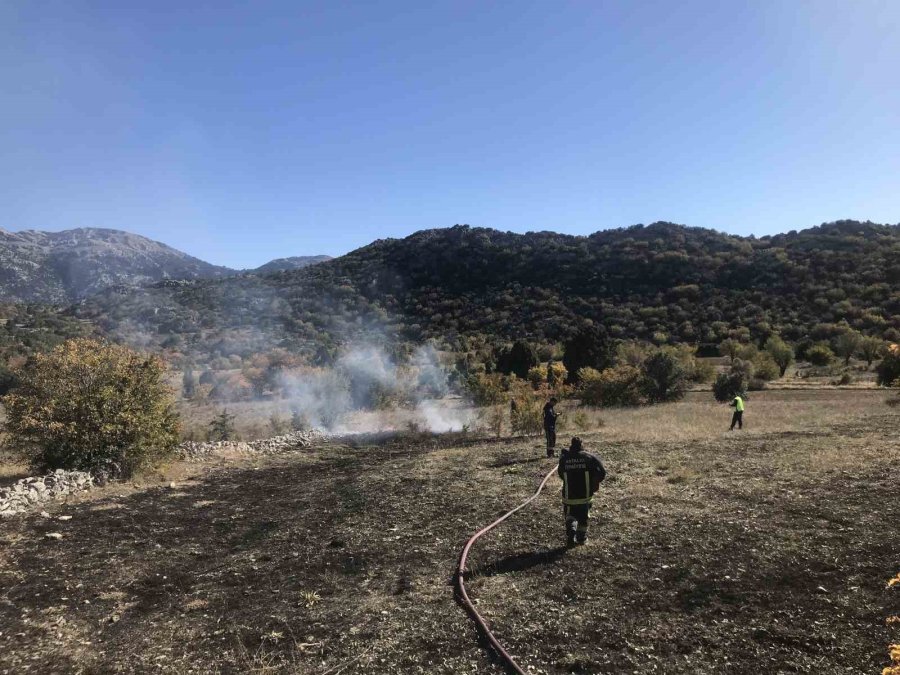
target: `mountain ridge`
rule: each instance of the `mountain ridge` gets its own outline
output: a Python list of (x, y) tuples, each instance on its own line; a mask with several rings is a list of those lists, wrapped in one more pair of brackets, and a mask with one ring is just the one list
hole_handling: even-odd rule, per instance
[(59, 231), (27, 230), (13, 231), (0, 227), (0, 302), (35, 302), (49, 304), (66, 304), (82, 300), (107, 288), (121, 286), (141, 286), (165, 280), (186, 280), (213, 279), (242, 274), (263, 274), (279, 269), (295, 269), (322, 261), (325, 256), (300, 256), (278, 259), (252, 270), (237, 270), (209, 263), (156, 240), (122, 230), (107, 228), (77, 228)]
[(614, 338), (669, 342), (714, 343), (733, 335), (759, 342), (775, 331), (792, 341), (820, 338), (841, 322), (868, 334), (900, 339), (900, 225), (839, 221), (804, 230), (754, 238), (660, 222), (578, 236), (544, 232), (521, 234), (464, 226), (420, 231), (402, 239), (382, 239), (337, 258), (307, 268), (266, 275), (195, 281), (175, 286), (162, 284), (124, 295), (100, 294), (80, 306), (78, 315), (129, 341), (134, 330), (153, 336), (157, 347), (190, 352), (200, 361), (217, 357), (228, 358), (279, 347), (325, 361), (341, 342), (364, 339), (399, 341), (436, 339), (463, 348), (474, 340), (500, 342), (523, 338), (546, 345), (568, 339), (585, 320), (603, 325)]

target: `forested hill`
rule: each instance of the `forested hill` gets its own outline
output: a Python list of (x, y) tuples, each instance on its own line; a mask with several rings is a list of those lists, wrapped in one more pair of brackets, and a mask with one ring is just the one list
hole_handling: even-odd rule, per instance
[(414, 339), (436, 337), (451, 341), (458, 336), (485, 336), (493, 340), (527, 337), (540, 343), (565, 339), (585, 317), (604, 324), (614, 337), (683, 342), (716, 342), (736, 332), (761, 340), (773, 330), (794, 341), (814, 332), (828, 338), (829, 325), (844, 321), (864, 332), (895, 339), (900, 331), (900, 226), (843, 221), (771, 237), (747, 238), (666, 223), (603, 231), (584, 238), (547, 232), (516, 234), (465, 226), (423, 231), (401, 240), (380, 240), (342, 257), (307, 268), (264, 276), (158, 285), (147, 291), (111, 291), (83, 303), (78, 314), (100, 323), (106, 330), (187, 351), (209, 350), (219, 357), (277, 343), (314, 354), (369, 328)]

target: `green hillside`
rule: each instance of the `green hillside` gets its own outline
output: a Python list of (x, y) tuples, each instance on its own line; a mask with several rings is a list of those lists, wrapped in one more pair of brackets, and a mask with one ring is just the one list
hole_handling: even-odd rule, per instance
[(731, 335), (761, 342), (773, 331), (792, 341), (829, 338), (842, 321), (865, 333), (896, 340), (900, 335), (900, 226), (842, 221), (800, 231), (764, 238), (740, 237), (667, 223), (603, 231), (584, 237), (545, 232), (518, 234), (465, 226), (423, 231), (401, 240), (380, 240), (341, 257), (311, 267), (268, 275), (157, 284), (147, 289), (112, 288), (79, 304), (76, 314), (129, 341), (187, 354), (197, 359), (248, 355), (277, 345), (305, 354), (312, 360), (325, 360), (339, 343), (366, 335), (415, 340), (437, 338), (455, 346), (463, 338), (483, 338), (492, 342), (524, 337), (538, 343), (553, 343), (571, 336), (583, 318), (605, 325), (612, 337), (668, 342), (716, 343)]

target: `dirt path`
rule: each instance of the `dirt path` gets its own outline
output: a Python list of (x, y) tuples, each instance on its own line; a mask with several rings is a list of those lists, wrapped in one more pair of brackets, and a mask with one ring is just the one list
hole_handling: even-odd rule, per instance
[[(72, 515), (66, 523), (34, 515), (0, 524), (0, 673), (111, 672), (496, 673), (465, 614), (454, 603), (450, 583), (458, 551), (468, 535), (530, 493), (548, 465), (535, 441), (522, 440), (443, 449), (415, 443), (360, 448), (332, 446), (285, 458), (212, 470), (193, 479), (133, 492), (110, 490), (75, 504), (55, 506), (52, 515)], [(900, 600), (884, 591), (884, 582), (897, 572), (900, 456), (896, 412), (814, 432), (723, 436), (692, 443), (613, 443), (600, 450), (613, 475), (601, 496), (591, 544), (572, 553), (561, 552), (562, 528), (555, 487), (475, 549), (468, 585), (481, 610), (523, 666), (537, 673), (620, 673), (876, 672), (884, 663), (887, 612), (900, 613)], [(50, 530), (64, 535), (58, 542), (43, 539)], [(586, 439), (595, 448), (602, 442), (599, 435)]]

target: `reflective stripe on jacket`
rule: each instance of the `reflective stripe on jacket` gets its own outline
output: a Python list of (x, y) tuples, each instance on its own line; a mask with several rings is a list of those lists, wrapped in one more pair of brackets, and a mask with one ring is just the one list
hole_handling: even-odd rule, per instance
[(587, 452), (575, 452), (565, 451), (561, 456), (557, 471), (563, 482), (562, 495), (564, 504), (570, 506), (590, 504), (594, 493), (606, 474), (605, 468), (597, 457)]

